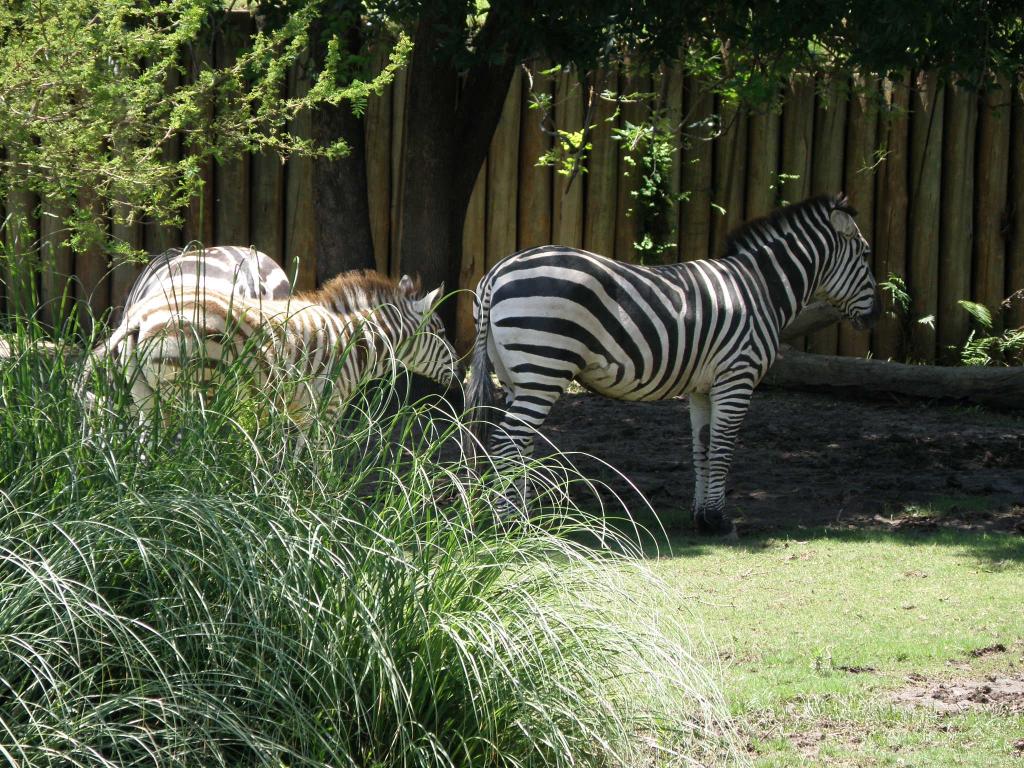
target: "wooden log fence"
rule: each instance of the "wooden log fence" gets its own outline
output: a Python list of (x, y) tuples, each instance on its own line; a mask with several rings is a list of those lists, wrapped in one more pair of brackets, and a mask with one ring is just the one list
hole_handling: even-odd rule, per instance
[[(530, 109), (530, 78), (517, 73), (469, 207), (463, 241), (460, 288), (472, 288), (486, 269), (514, 250), (550, 242), (586, 248), (627, 261), (637, 261), (638, 219), (630, 213), (639, 172), (625, 160), (630, 149), (612, 137), (612, 128), (644, 118), (646, 106), (597, 99), (600, 89), (654, 92), (680, 142), (668, 187), (684, 197), (670, 206), (677, 240), (667, 256), (687, 260), (719, 254), (729, 230), (747, 218), (763, 215), (780, 203), (843, 189), (859, 212), (858, 224), (874, 247), (874, 270), (881, 281), (893, 273), (905, 280), (911, 303), (906, 317), (887, 299), (888, 312), (873, 333), (853, 331), (848, 324), (822, 329), (793, 341), (794, 347), (814, 352), (933, 362), (952, 359), (972, 328), (970, 318), (956, 303), (965, 298), (995, 307), (1007, 295), (1024, 289), (1024, 92), (1017, 82), (979, 93), (919, 71), (882, 83), (856, 76), (820, 82), (797, 76), (783, 92), (780, 107), (747, 113), (715, 98), (699, 79), (673, 68), (638, 77), (602, 72), (586, 93), (573, 73), (540, 75), (547, 63), (535, 64), (531, 87), (552, 97), (553, 113), (542, 130), (542, 112)], [(266, 155), (237, 158), (203, 170), (206, 187), (185, 212), (182, 231), (129, 220), (122, 211), (110, 211), (110, 235), (131, 247), (155, 251), (193, 241), (256, 245), (285, 267), (300, 289), (314, 285), (311, 161)], [(112, 265), (113, 251), (70, 252), (60, 210), (19, 191), (0, 201), (0, 213), (17, 215), (27, 223), (27, 233), (6, 232), (14, 263), (3, 266), (0, 312), (23, 312), (35, 296), (44, 322), (57, 323), (70, 276), (70, 298), (97, 316), (121, 301), (138, 268)], [(396, 276), (403, 271), (399, 234), (407, 77), (401, 72), (380, 98), (371, 98), (366, 111), (368, 192), (377, 267)], [(578, 131), (587, 114), (594, 127), (583, 171), (572, 178), (536, 163), (551, 144), (550, 130)], [(188, 78), (205, 56), (230, 62), (237, 39), (226, 37), (185, 66)], [(456, 334), (463, 345), (472, 333), (471, 301), (460, 297)], [(1023, 300), (996, 316), (1008, 328), (1024, 324)], [(301, 95), (310, 83), (304, 64), (289, 77), (288, 93)], [(18, 270), (39, 263), (38, 283), (26, 286)], [(310, 135), (312, 119), (304, 114), (290, 128), (299, 135)], [(378, 65), (387, 59), (383, 49), (372, 54)], [(102, 213), (102, 201), (82, 201)], [(933, 324), (916, 322), (931, 315)]]

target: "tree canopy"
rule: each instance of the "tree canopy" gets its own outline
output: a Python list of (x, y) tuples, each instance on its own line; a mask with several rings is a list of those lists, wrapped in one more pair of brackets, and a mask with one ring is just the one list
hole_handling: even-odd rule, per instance
[[(1024, 24), (1017, 1), (906, 0), (898, 3), (876, 0), (585, 0), (273, 0), (249, 3), (256, 30), (234, 62), (216, 62), (209, 47), (227, 11), (218, 0), (13, 0), (0, 7), (0, 134), (6, 149), (0, 194), (17, 186), (78, 205), (89, 197), (87, 220), (95, 221), (95, 200), (117, 215), (172, 219), (201, 182), (201, 163), (257, 149), (317, 156), (323, 238), (336, 229), (346, 233), (324, 256), (324, 275), (348, 266), (366, 266), (370, 237), (366, 217), (365, 166), (361, 156), (362, 110), (402, 66), (408, 64), (410, 85), (402, 212), (403, 253), (428, 282), (457, 276), (457, 247), (471, 188), (488, 149), (510, 78), (518, 65), (537, 56), (584, 73), (598, 66), (646, 67), (677, 60), (728, 99), (751, 103), (777, 98), (782, 83), (796, 71), (853, 70), (899, 77), (907, 68), (927, 68), (980, 85), (997, 73), (1019, 73), (1024, 63)], [(307, 96), (284, 96), (289, 69), (310, 57), (317, 76)], [(369, 72), (367, 47), (383, 38), (392, 42), (392, 64), (379, 73)], [(313, 140), (288, 134), (289, 121), (304, 109), (321, 114)], [(162, 149), (173, 141), (184, 146), (180, 159), (168, 160)]]
[[(408, 40), (401, 37), (394, 49), (394, 63), (367, 82), (351, 77), (342, 85), (337, 78), (346, 58), (337, 45), (332, 45), (308, 94), (289, 98), (284, 95), (289, 69), (306, 56), (311, 28), (320, 10), (320, 2), (305, 2), (275, 26), (259, 29), (234, 61), (214, 62), (211, 43), (225, 15), (211, 0), (15, 0), (0, 7), (0, 134), (7, 158), (0, 162), (0, 195), (19, 187), (78, 209), (77, 235), (88, 234), (95, 203), (133, 219), (145, 216), (171, 221), (201, 184), (199, 169), (205, 161), (265, 148), (282, 153), (342, 157), (350, 149), (341, 138), (317, 144), (288, 132), (288, 125), (298, 112), (347, 100), (358, 108), (388, 83), (408, 52)], [(180, 141), (181, 158), (171, 159), (165, 148)]]

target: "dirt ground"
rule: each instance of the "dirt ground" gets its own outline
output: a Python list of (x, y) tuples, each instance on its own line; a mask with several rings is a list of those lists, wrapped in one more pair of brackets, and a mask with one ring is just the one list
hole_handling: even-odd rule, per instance
[[(984, 528), (1024, 534), (1024, 416), (946, 404), (930, 404), (915, 400), (879, 402), (840, 398), (833, 395), (764, 389), (757, 390), (740, 434), (728, 487), (727, 506), (741, 534), (801, 526), (939, 527)], [(586, 452), (616, 468), (645, 495), (666, 526), (673, 528), (687, 527), (693, 480), (688, 403), (683, 399), (652, 403), (622, 403), (590, 394), (567, 395), (557, 404), (542, 431), (560, 450)], [(635, 509), (639, 499), (627, 482), (593, 460), (578, 458), (575, 463), (586, 475), (604, 480)], [(933, 515), (919, 511), (925, 505), (940, 513)]]

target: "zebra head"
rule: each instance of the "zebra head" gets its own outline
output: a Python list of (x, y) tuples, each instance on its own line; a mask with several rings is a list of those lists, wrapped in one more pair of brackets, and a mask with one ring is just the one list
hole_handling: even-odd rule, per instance
[(445, 386), (451, 385), (458, 373), (458, 354), (446, 338), (444, 324), (434, 309), (445, 293), (443, 284), (420, 298), (415, 297), (417, 290), (414, 282), (405, 274), (399, 284), (400, 291), (408, 298), (404, 309), (414, 330), (399, 348), (398, 355), (409, 370), (427, 377)]
[(829, 215), (829, 221), (836, 234), (835, 250), (827, 259), (817, 296), (826, 300), (838, 309), (851, 323), (856, 330), (864, 330), (874, 326), (880, 314), (881, 306), (877, 283), (868, 260), (871, 252), (871, 247), (860, 231), (854, 218), (856, 211), (848, 205), (845, 196), (840, 195), (833, 200)]

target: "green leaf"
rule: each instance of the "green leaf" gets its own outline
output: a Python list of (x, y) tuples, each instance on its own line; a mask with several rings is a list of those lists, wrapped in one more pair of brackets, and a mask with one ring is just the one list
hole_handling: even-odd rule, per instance
[(992, 316), (990, 311), (985, 305), (978, 303), (965, 300), (960, 300), (956, 303), (967, 311), (978, 324), (986, 331), (991, 331), (993, 324)]

